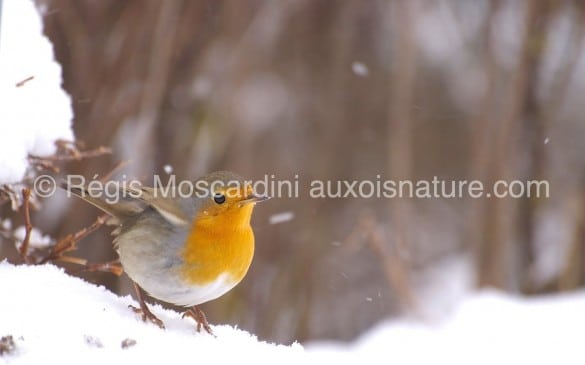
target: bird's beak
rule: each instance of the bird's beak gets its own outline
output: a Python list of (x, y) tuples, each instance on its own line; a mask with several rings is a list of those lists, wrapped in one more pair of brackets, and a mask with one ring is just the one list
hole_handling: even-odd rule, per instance
[(270, 197), (266, 195), (261, 195), (251, 194), (245, 199), (240, 201), (240, 206), (242, 206), (251, 203), (256, 203), (265, 201), (269, 199), (270, 199)]

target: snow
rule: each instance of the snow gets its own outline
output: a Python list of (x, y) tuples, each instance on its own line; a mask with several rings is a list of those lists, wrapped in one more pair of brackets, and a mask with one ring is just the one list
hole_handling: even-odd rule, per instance
[(364, 63), (355, 61), (357, 62), (353, 62), (351, 66), (352, 68), (352, 70), (355, 75), (362, 76), (364, 77), (369, 75), (369, 70), (368, 68)]
[[(34, 364), (47, 363), (78, 364), (135, 363), (141, 362), (150, 363), (170, 362), (177, 363), (201, 363), (208, 359), (220, 364), (253, 357), (255, 362), (265, 363), (277, 361), (281, 363), (297, 363), (307, 355), (299, 344), (288, 346), (272, 344), (260, 341), (247, 332), (225, 325), (211, 325), (217, 337), (195, 332), (195, 323), (189, 319), (182, 319), (180, 313), (164, 309), (157, 305), (150, 305), (153, 312), (166, 323), (167, 330), (162, 330), (151, 324), (144, 324), (127, 306), (138, 304), (129, 297), (119, 297), (105, 289), (66, 274), (60, 269), (51, 265), (35, 266), (13, 265), (3, 261), (0, 265), (0, 292), (2, 296), (0, 303), (0, 338), (11, 334), (16, 344), (15, 352), (0, 357), (0, 363), (7, 358), (9, 364)], [(127, 347), (123, 348), (123, 341)]]
[(351, 343), (331, 342), (313, 342), (303, 347), (296, 343), (289, 346), (272, 344), (260, 341), (249, 333), (227, 325), (211, 325), (217, 337), (195, 332), (195, 324), (189, 319), (182, 319), (180, 313), (151, 304), (152, 311), (168, 325), (166, 330), (142, 322), (127, 306), (136, 303), (131, 297), (119, 297), (105, 289), (68, 275), (53, 265), (32, 266), (17, 265), (1, 262), (0, 267), (0, 337), (13, 336), (16, 348), (12, 353), (1, 355), (0, 360), (11, 364), (72, 363), (96, 364), (145, 361), (149, 363), (168, 361), (188, 363), (212, 361), (219, 364), (250, 359), (258, 363), (347, 363), (437, 364), (510, 364), (514, 363), (547, 364), (583, 364), (581, 343), (585, 333), (585, 292), (525, 299), (493, 291), (484, 291), (468, 296), (448, 318), (440, 322), (428, 323), (405, 319), (382, 322)]
[[(29, 247), (39, 249), (50, 247), (54, 244), (54, 240), (48, 235), (44, 235), (41, 231), (33, 227), (31, 230), (29, 240)], [(26, 230), (24, 226), (20, 226), (15, 229), (13, 233), (16, 243), (18, 249), (24, 240), (26, 234)]]
[(283, 212), (274, 214), (269, 217), (269, 224), (273, 225), (274, 224), (278, 224), (290, 221), (294, 219), (294, 213), (289, 211), (285, 212)]
[(0, 230), (8, 231), (11, 230), (12, 226), (12, 221), (8, 218), (6, 219), (0, 219)]
[(550, 364), (554, 363), (571, 364), (583, 364), (582, 339), (585, 335), (585, 292), (531, 299), (518, 298), (494, 291), (484, 291), (467, 298), (449, 319), (442, 323), (431, 325), (408, 320), (390, 321), (378, 325), (352, 344), (344, 344), (323, 342), (306, 345), (306, 349), (313, 359), (331, 360), (335, 359), (344, 363), (440, 364)]
[(467, 254), (453, 254), (441, 259), (436, 259), (433, 264), (425, 269), (413, 284), (417, 299), (417, 308), (425, 318), (432, 320), (445, 318), (449, 313), (472, 294), (475, 287), (475, 277), (474, 256)]
[(41, 18), (31, 0), (4, 0), (2, 4), (0, 26), (0, 97), (2, 104), (0, 111), (0, 184), (16, 183), (23, 179), (28, 167), (27, 155), (45, 156), (53, 154), (56, 150), (55, 141), (62, 139), (72, 141), (74, 137), (71, 127), (72, 113), (70, 98), (61, 87), (61, 69), (59, 64), (55, 61), (51, 44), (47, 38), (43, 36)]
[(163, 168), (164, 172), (169, 175), (172, 174), (173, 170), (173, 167), (171, 165), (167, 164), (168, 165), (164, 165)]

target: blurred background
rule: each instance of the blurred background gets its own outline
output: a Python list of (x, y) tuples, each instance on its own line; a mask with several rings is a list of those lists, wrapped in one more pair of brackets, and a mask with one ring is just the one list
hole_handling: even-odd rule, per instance
[[(194, 179), (212, 170), (232, 170), (250, 179), (262, 179), (266, 173), (282, 180), (300, 176), (300, 199), (274, 199), (257, 207), (253, 219), (257, 244), (255, 260), (245, 280), (228, 295), (202, 306), (211, 322), (236, 324), (263, 339), (285, 343), (321, 339), (351, 340), (383, 319), (406, 315), (431, 321), (470, 289), (488, 287), (528, 295), (574, 290), (585, 283), (585, 109), (585, 61), (582, 57), (585, 31), (585, 2), (576, 1), (331, 1), (327, 0), (239, 1), (198, 0), (142, 1), (40, 0), (45, 27), (63, 71), (64, 87), (73, 100), (75, 136), (89, 148), (112, 147), (113, 155), (67, 164), (65, 172), (91, 176), (107, 174), (118, 161), (130, 160), (113, 178), (124, 175), (148, 182), (171, 166), (178, 179)], [(312, 179), (375, 179), (378, 174), (384, 179), (479, 179), (488, 186), (498, 179), (542, 179), (550, 182), (550, 198), (496, 199), (309, 199), (307, 186)], [(82, 201), (60, 197), (44, 201), (44, 208), (32, 215), (40, 230), (59, 238), (89, 225), (100, 213)], [(108, 227), (83, 240), (76, 255), (97, 263), (115, 259)], [(131, 293), (129, 279), (97, 272), (83, 276), (122, 294)], [(287, 221), (271, 225), (270, 217), (284, 212)], [(14, 252), (4, 247), (1, 256), (16, 257)]]

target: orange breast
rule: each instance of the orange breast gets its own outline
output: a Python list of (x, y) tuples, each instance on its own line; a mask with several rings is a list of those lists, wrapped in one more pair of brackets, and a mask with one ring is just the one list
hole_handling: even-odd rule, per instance
[(195, 218), (191, 231), (188, 236), (186, 245), (182, 255), (185, 263), (182, 274), (188, 283), (198, 285), (203, 285), (213, 282), (220, 274), (227, 274), (236, 284), (244, 277), (251, 263), (254, 251), (254, 237), (250, 222), (253, 207), (253, 203), (240, 208), (231, 210), (216, 216), (200, 216)]

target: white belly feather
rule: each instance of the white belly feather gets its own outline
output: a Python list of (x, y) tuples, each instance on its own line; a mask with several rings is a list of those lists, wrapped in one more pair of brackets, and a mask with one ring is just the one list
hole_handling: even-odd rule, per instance
[(221, 296), (233, 288), (237, 283), (230, 279), (228, 274), (222, 274), (213, 281), (204, 285), (177, 285), (167, 286), (157, 285), (158, 283), (154, 282), (148, 283), (151, 284), (142, 286), (151, 296), (176, 305), (188, 307), (204, 303), (217, 298)]

